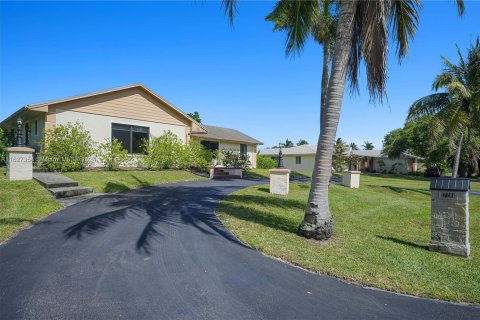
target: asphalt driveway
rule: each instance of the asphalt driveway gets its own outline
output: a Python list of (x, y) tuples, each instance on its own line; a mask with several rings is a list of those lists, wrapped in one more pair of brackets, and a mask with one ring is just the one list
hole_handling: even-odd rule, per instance
[(218, 201), (228, 193), (260, 182), (241, 180), (215, 181), (208, 180), (151, 187), (90, 199), (67, 208), (39, 222), (0, 247), (0, 319), (293, 319), (480, 319), (479, 307), (458, 305), (404, 296), (352, 285), (327, 276), (319, 276), (266, 257), (237, 241), (222, 225), (215, 216), (214, 209)]

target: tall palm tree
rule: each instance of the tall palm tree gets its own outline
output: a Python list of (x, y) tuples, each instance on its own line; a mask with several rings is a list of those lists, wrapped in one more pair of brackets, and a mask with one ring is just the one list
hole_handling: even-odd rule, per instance
[(295, 144), (298, 146), (309, 144), (307, 143), (309, 142), (303, 139), (301, 139)]
[[(414, 121), (422, 117), (429, 115), (433, 115), (431, 123), (438, 135), (443, 136), (447, 135), (451, 140), (451, 144), (454, 145), (455, 153), (453, 171), (453, 178), (457, 177), (465, 135), (467, 135), (467, 140), (470, 142), (474, 133), (479, 130), (480, 122), (480, 43), (477, 37), (476, 44), (471, 46), (468, 50), (467, 59), (464, 59), (460, 50), (457, 45), (457, 50), (459, 57), (459, 62), (456, 66), (446, 58), (442, 56), (444, 70), (435, 79), (432, 85), (432, 90), (438, 91), (444, 88), (444, 92), (435, 93), (424, 97), (414, 102), (409, 110), (407, 121)], [(476, 166), (478, 155), (470, 157), (474, 166)], [(468, 150), (470, 154), (476, 150)], [(472, 145), (469, 142), (466, 146)]]
[(356, 143), (355, 142), (351, 142), (349, 145), (352, 151), (353, 150), (359, 150), (359, 149)]
[[(321, 127), (317, 148), (310, 192), (304, 219), (299, 227), (299, 232), (306, 237), (322, 240), (327, 239), (333, 234), (333, 219), (329, 208), (328, 195), (328, 188), (331, 175), (332, 158), (334, 146), (333, 142), (336, 135), (347, 76), (350, 80), (352, 90), (358, 89), (358, 70), (362, 58), (367, 71), (367, 87), (372, 98), (382, 100), (385, 94), (386, 76), (386, 61), (389, 36), (388, 31), (389, 24), (393, 40), (397, 42), (397, 53), (399, 60), (407, 54), (409, 39), (413, 38), (418, 22), (418, 10), (421, 5), (420, 0), (393, 0), (377, 1), (341, 0), (339, 18), (336, 31), (331, 71), (329, 78), (325, 102), (325, 111), (321, 116)], [(232, 23), (237, 4), (237, 0), (224, 0), (222, 4)], [(298, 24), (300, 29), (299, 34), (308, 34), (312, 19), (301, 19)], [(457, 0), (459, 13), (463, 13), (463, 0)], [(307, 4), (314, 2), (319, 5), (319, 1), (298, 1)]]
[(372, 143), (368, 141), (364, 141), (364, 144), (362, 146), (363, 150), (373, 150), (375, 148), (373, 144), (374, 143)]
[(290, 140), (287, 138), (284, 143), (281, 143), (281, 146), (285, 148), (289, 148), (294, 146), (294, 143)]

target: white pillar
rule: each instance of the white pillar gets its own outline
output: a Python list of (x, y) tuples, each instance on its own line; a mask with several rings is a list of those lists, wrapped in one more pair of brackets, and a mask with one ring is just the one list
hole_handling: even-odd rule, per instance
[(33, 154), (35, 150), (27, 147), (8, 147), (10, 148), (5, 148), (6, 154), (7, 173), (6, 174), (8, 180), (31, 180), (33, 173)]
[(350, 188), (359, 188), (360, 182), (360, 171), (344, 171), (342, 177), (342, 184)]
[(289, 191), (289, 181), (290, 169), (273, 169), (269, 170), (270, 174), (270, 193), (275, 194), (284, 195), (288, 195)]

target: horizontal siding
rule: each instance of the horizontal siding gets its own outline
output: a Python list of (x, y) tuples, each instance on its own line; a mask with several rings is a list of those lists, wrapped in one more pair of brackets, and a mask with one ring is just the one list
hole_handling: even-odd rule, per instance
[(55, 104), (55, 107), (59, 109), (115, 117), (162, 123), (175, 125), (190, 126), (189, 120), (184, 119), (169, 107), (139, 88), (134, 88), (121, 91), (113, 92), (91, 97)]

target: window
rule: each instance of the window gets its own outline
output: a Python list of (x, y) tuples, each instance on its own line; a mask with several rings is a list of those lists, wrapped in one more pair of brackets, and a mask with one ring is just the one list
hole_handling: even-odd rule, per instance
[(301, 164), (301, 156), (296, 156), (296, 164)]
[(202, 140), (201, 143), (207, 150), (213, 151), (217, 151), (219, 148), (219, 143), (215, 141), (210, 141)]
[(34, 132), (35, 136), (38, 136), (38, 120), (35, 120), (34, 125)]
[(245, 144), (240, 144), (240, 154), (245, 156), (246, 154), (247, 156), (247, 145)]
[(147, 127), (134, 126), (130, 125), (117, 124), (113, 123), (112, 126), (112, 140), (115, 139), (119, 140), (124, 148), (130, 153), (144, 153), (143, 145), (145, 141), (149, 139), (149, 128)]

